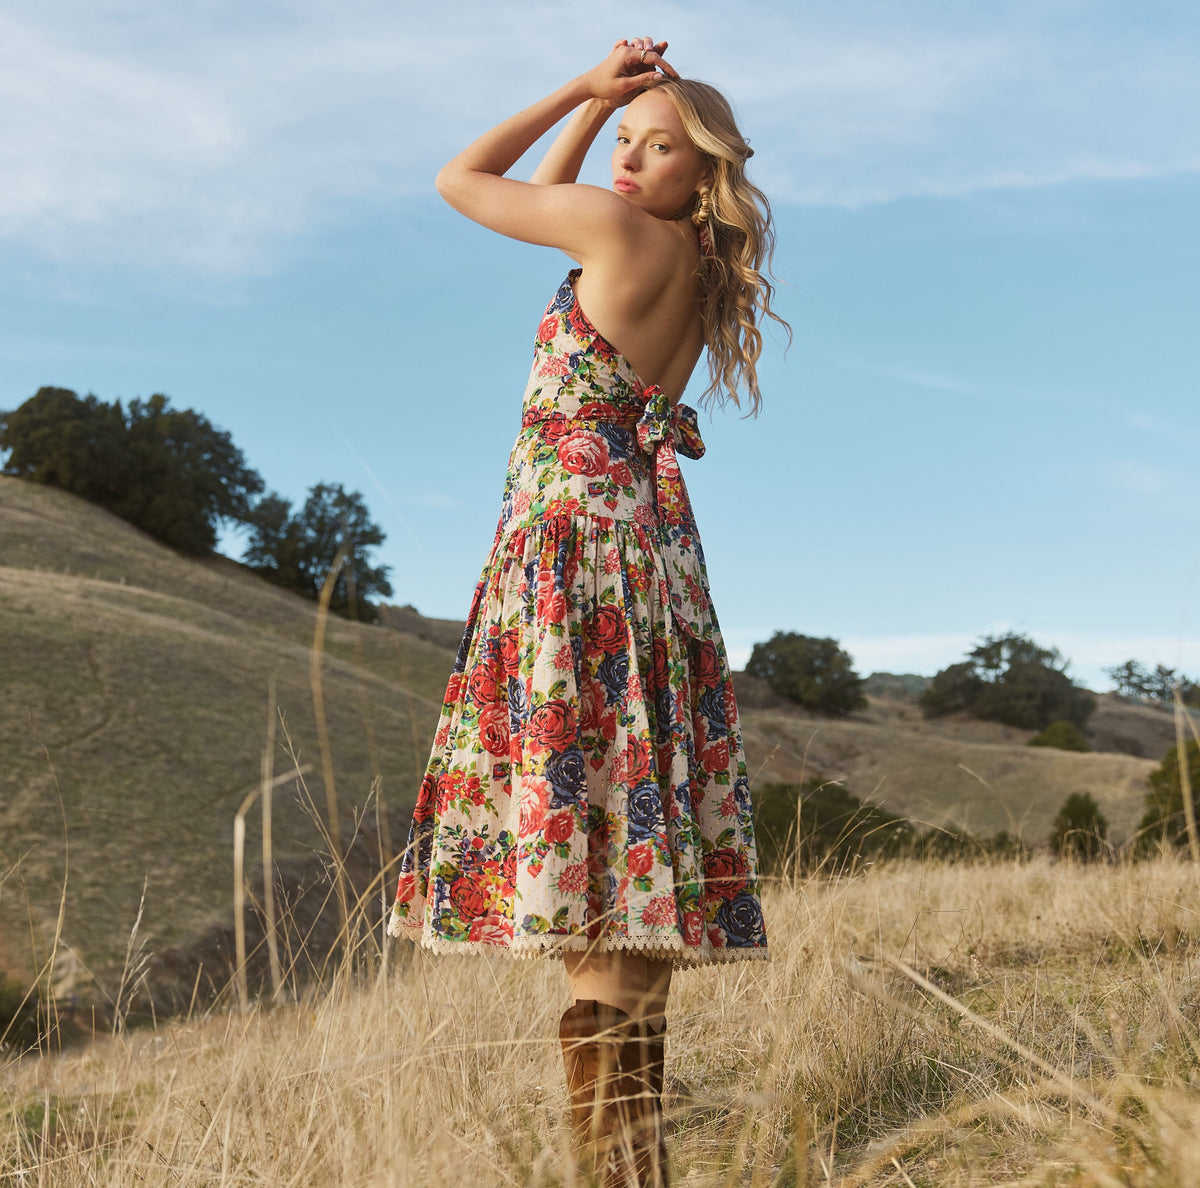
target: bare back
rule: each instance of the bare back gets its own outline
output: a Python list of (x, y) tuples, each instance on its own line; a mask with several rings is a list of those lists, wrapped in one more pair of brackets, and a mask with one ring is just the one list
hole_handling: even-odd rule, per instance
[(644, 215), (630, 244), (606, 245), (598, 251), (580, 254), (583, 271), (575, 283), (576, 296), (595, 328), (628, 359), (638, 376), (647, 383), (657, 384), (674, 404), (681, 396), (705, 346), (700, 306), (699, 248), (691, 222), (664, 221)]

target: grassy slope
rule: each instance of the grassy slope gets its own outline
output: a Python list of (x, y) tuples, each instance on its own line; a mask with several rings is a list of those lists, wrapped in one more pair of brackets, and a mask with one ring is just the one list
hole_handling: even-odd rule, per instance
[[(985, 834), (1001, 829), (1018, 832), (1031, 844), (1044, 844), (1056, 812), (1071, 792), (1092, 793), (1109, 820), (1113, 839), (1120, 842), (1131, 834), (1142, 814), (1146, 776), (1157, 760), (1105, 752), (1073, 753), (1024, 745), (1031, 734), (997, 724), (958, 719), (924, 722), (917, 707), (874, 699), (868, 710), (843, 720), (830, 720), (783, 709), (748, 710), (744, 715), (747, 749), (753, 770), (761, 770), (760, 779), (799, 780), (804, 771), (843, 781), (854, 794), (880, 802), (892, 811), (935, 825), (954, 823)], [(1145, 711), (1159, 718), (1170, 719), (1166, 711)], [(1106, 713), (1120, 717), (1110, 702)]]
[[(179, 557), (112, 516), (60, 492), (0, 477), (0, 736), (6, 740), (0, 775), (0, 951), (12, 966), (31, 964), (24, 903), (34, 904), (35, 936), (45, 936), (56, 909), (64, 861), (59, 792), (71, 848), (65, 940), (108, 989), (122, 958), (145, 878), (148, 884), (143, 933), (151, 950), (186, 943), (201, 928), (231, 919), (231, 837), (235, 808), (257, 779), (265, 735), (267, 685), (271, 675), (301, 757), (317, 765), (307, 782), (318, 803), (323, 801), (308, 671), (315, 616), (312, 604), (271, 587), (222, 557), (203, 562)], [(1028, 734), (993, 724), (948, 720), (926, 724), (913, 706), (880, 698), (864, 713), (837, 723), (781, 708), (748, 708), (743, 720), (751, 766), (763, 778), (798, 779), (804, 766), (846, 782), (851, 791), (931, 822), (958, 821), (981, 831), (1018, 826), (1032, 842), (1043, 841), (1057, 807), (1071, 790), (1090, 790), (1102, 804), (1120, 838), (1140, 816), (1143, 781), (1154, 762), (1118, 754), (1077, 755), (1024, 747)], [(324, 671), (339, 794), (346, 813), (366, 803), (373, 776), (380, 773), (397, 834), (403, 827), (451, 661), (456, 627), (397, 608), (387, 619), (390, 629), (330, 622)], [(1098, 713), (1106, 738), (1137, 736), (1146, 754), (1160, 754), (1170, 717), (1106, 700)], [(275, 835), (278, 857), (310, 853), (320, 840), (291, 786), (278, 792)], [(248, 853), (258, 847), (255, 810), (249, 818)]]
[[(257, 783), (266, 731), (268, 681), (275, 678), (279, 703), (302, 760), (315, 763), (307, 785), (319, 804), (324, 802), (308, 669), (315, 618), (313, 605), (269, 586), (223, 559), (201, 562), (179, 557), (124, 523), (63, 493), (0, 478), (0, 735), (6, 740), (0, 778), (0, 866), (4, 947), (31, 960), (22, 899), (33, 905), (35, 939), (46, 937), (63, 873), (63, 813), (70, 853), (65, 940), (108, 989), (147, 882), (143, 935), (151, 949), (179, 942), (209, 922), (229, 919), (231, 901), (232, 825), (240, 799)], [(401, 819), (423, 765), (450, 659), (446, 648), (408, 634), (332, 620), (329, 627), (324, 677), (338, 792), (347, 817), (367, 803), (373, 776), (382, 775), (384, 795)], [(292, 784), (276, 792), (275, 843), (279, 857), (310, 853), (320, 839)], [(257, 848), (256, 811), (251, 814), (248, 847)], [(276, 757), (277, 773), (289, 762), (282, 747)]]

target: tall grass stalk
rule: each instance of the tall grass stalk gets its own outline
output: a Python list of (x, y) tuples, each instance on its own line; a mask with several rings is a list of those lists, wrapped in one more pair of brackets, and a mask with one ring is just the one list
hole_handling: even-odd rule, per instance
[(327, 811), (327, 825), (334, 876), (334, 883), (342, 930), (346, 932), (349, 919), (344, 861), (345, 852), (342, 846), (340, 814), (326, 713), (322, 669), (327, 621), (332, 594), (340, 571), (347, 558), (344, 550), (339, 548), (319, 595), (313, 642), (310, 654), (310, 675), (314, 714), (317, 728)]

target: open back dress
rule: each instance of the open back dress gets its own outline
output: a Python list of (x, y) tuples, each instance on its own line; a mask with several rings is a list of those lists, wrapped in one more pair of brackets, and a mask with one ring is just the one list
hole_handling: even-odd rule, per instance
[(683, 966), (768, 956), (759, 891), (749, 783), (727, 655), (712, 607), (701, 547), (676, 455), (703, 455), (695, 411), (640, 380), (626, 358), (595, 330), (574, 294), (575, 269), (562, 284), (540, 322), (519, 434), (510, 458), (498, 530), (472, 603), (413, 817), (388, 930), (439, 952), (561, 955), (562, 949), (633, 950)]

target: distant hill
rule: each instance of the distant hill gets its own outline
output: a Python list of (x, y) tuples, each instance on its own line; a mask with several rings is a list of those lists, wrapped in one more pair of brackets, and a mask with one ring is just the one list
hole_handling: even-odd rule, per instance
[[(305, 777), (308, 798), (324, 808), (309, 671), (316, 607), (219, 556), (199, 561), (175, 554), (119, 519), (54, 489), (0, 477), (0, 831), (0, 969), (28, 978), (49, 943), (67, 870), (60, 990), (101, 1007), (114, 996), (145, 884), (140, 940), (161, 960), (150, 971), (171, 982), (170, 1002), (193, 983), (199, 962), (227, 962), (232, 911), (232, 833), (237, 806), (259, 780), (271, 678), (297, 754), (313, 768)], [(1043, 843), (1055, 811), (1071, 791), (1090, 791), (1100, 802), (1119, 841), (1141, 815), (1145, 776), (1173, 741), (1169, 713), (1104, 695), (1094, 720), (1094, 742), (1108, 753), (1076, 754), (1025, 747), (1029, 733), (967, 719), (924, 720), (913, 700), (922, 677), (873, 674), (868, 709), (837, 721), (812, 716), (780, 700), (760, 681), (739, 673), (736, 679), (752, 775), (758, 779), (796, 780), (813, 772), (844, 781), (851, 792), (931, 823), (956, 822), (980, 831), (1017, 828), (1030, 842)], [(343, 833), (362, 835), (353, 866), (362, 881), (379, 869), (378, 851), (399, 848), (463, 624), (423, 618), (413, 607), (387, 607), (374, 627), (330, 619), (323, 675)], [(275, 792), (274, 855), (290, 886), (315, 888), (322, 880), (325, 845), (295, 781)], [(247, 860), (253, 866), (260, 847), (258, 807), (248, 815)], [(370, 788), (378, 779), (388, 812), (375, 821)], [(281, 774), (291, 763), (281, 738), (274, 769)], [(311, 924), (324, 893), (297, 914)]]

